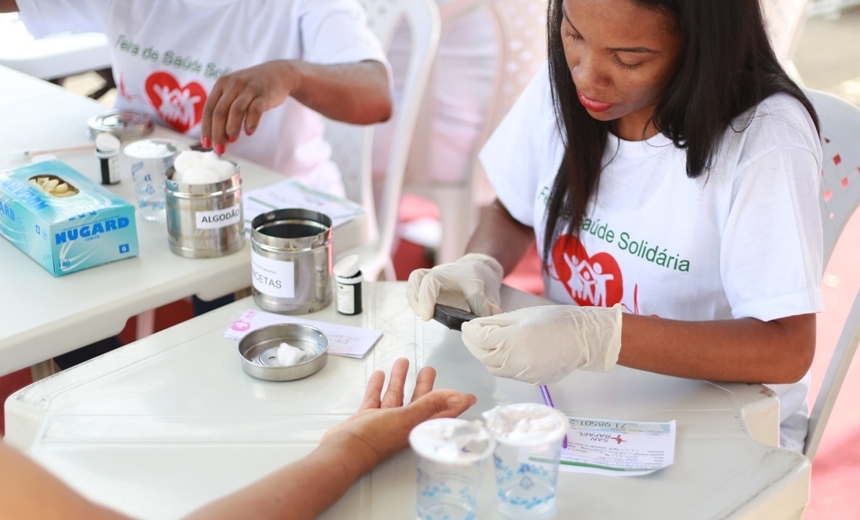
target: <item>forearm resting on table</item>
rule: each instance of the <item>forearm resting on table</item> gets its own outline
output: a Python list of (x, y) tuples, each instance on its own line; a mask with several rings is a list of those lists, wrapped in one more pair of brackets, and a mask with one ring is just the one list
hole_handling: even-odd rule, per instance
[(516, 267), (534, 241), (534, 232), (531, 227), (523, 225), (512, 217), (501, 202), (497, 199), (487, 207), (482, 210), (480, 221), (466, 248), (466, 253), (482, 253), (496, 258), (503, 267), (505, 275), (510, 274)]
[[(361, 475), (370, 470), (373, 464), (356, 456), (346, 443), (329, 443), (316, 448), (311, 454), (273, 473), (250, 486), (243, 488), (192, 513), (187, 518), (196, 520), (253, 518), (258, 519), (313, 519), (344, 494)], [(126, 516), (89, 501), (22, 454), (0, 443), (0, 518), (30, 518), (42, 520), (128, 520)]]
[(630, 367), (680, 377), (732, 382), (763, 383), (791, 383), (800, 380), (811, 365), (815, 348), (815, 314), (807, 314), (783, 318), (765, 322), (752, 318), (712, 321), (689, 322), (628, 314), (624, 314), (622, 320), (622, 340), (618, 363)]
[(291, 94), (297, 101), (329, 118), (353, 124), (371, 124), (386, 121), (391, 117), (392, 105), (386, 69), (381, 63), (374, 61), (366, 61), (354, 63), (323, 65), (299, 61), (290, 62), (301, 79), (296, 90)]
[(327, 443), (319, 446), (307, 456), (230, 495), (216, 501), (187, 516), (188, 520), (206, 520), (252, 518), (259, 520), (288, 518), (292, 520), (314, 519), (342, 496), (359, 477), (372, 468), (373, 464), (366, 464), (356, 459), (353, 453), (341, 443)]
[(6, 519), (73, 520), (112, 520), (127, 519), (127, 517), (91, 502), (75, 492), (65, 484), (29, 459), (25, 455), (0, 442), (0, 518)]

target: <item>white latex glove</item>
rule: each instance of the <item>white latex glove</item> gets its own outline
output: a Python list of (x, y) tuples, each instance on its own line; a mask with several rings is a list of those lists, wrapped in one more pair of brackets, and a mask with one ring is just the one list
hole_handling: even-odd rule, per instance
[(574, 370), (609, 371), (615, 366), (621, 348), (622, 306), (618, 304), (611, 308), (564, 305), (531, 307), (484, 318), (476, 318), (462, 325), (463, 341), (472, 353), (487, 366), (492, 374), (535, 384), (546, 384), (558, 382)]
[(495, 258), (484, 254), (472, 253), (464, 256), (452, 263), (442, 264), (429, 269), (418, 269), (412, 272), (408, 280), (407, 295), (409, 306), (425, 321), (432, 320), (436, 303), (450, 306), (461, 309), (468, 309), (477, 316), (489, 316), (500, 313), (500, 289), (504, 273), (502, 267)]

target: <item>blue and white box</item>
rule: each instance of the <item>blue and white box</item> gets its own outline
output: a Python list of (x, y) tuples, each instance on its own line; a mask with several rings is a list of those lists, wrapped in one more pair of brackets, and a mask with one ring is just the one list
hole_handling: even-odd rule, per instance
[[(137, 256), (139, 251), (133, 205), (108, 191), (61, 161), (52, 160), (0, 171), (0, 234), (54, 275), (59, 276), (109, 262)], [(46, 178), (67, 186), (72, 195), (48, 193), (33, 182)]]

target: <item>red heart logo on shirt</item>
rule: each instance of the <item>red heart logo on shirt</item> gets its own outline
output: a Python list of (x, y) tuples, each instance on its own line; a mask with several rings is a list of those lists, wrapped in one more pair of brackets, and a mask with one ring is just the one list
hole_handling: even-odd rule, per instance
[(620, 267), (614, 257), (608, 253), (604, 252), (589, 256), (584, 247), (576, 237), (571, 235), (562, 235), (557, 240), (552, 253), (553, 265), (558, 279), (564, 286), (574, 301), (581, 306), (593, 306), (610, 307), (620, 302), (623, 296), (623, 279)]
[(146, 80), (145, 89), (151, 103), (161, 118), (172, 127), (178, 131), (184, 133), (200, 123), (207, 96), (206, 89), (199, 83), (194, 80), (181, 87), (176, 78), (168, 72), (158, 71), (151, 74)]

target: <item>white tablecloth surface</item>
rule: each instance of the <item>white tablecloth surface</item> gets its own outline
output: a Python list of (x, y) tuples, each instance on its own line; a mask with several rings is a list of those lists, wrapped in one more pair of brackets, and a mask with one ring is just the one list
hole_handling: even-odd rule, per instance
[[(364, 313), (353, 317), (337, 314), (332, 306), (302, 318), (384, 330), (382, 338), (363, 360), (331, 356), (321, 372), (302, 380), (278, 383), (254, 379), (242, 371), (237, 342), (223, 338), (222, 333), (248, 309), (258, 309), (249, 297), (37, 383), (11, 396), (5, 404), (7, 441), (29, 454), (86, 496), (140, 518), (176, 518), (311, 451), (326, 429), (347, 418), (360, 405), (368, 376), (376, 368), (388, 371), (398, 356), (411, 359), (410, 384), (414, 384), (414, 369), (428, 364), (438, 369), (437, 385), (475, 394), (479, 402), (464, 415), (469, 419), (498, 404), (542, 401), (537, 387), (493, 376), (465, 349), (458, 332), (450, 331), (435, 322), (423, 323), (406, 306), (404, 282), (364, 283)], [(754, 438), (773, 444), (778, 426), (778, 401), (774, 394), (761, 385), (721, 384), (670, 377), (619, 367), (608, 373), (577, 372), (550, 388), (557, 407), (571, 416), (638, 421), (677, 421), (675, 465), (648, 476), (621, 478), (569, 473), (559, 475), (559, 518), (598, 519), (798, 518), (809, 499), (810, 462), (802, 455), (757, 442)], [(407, 450), (363, 477), (322, 519), (414, 519), (415, 457)], [(503, 307), (508, 310), (541, 302), (533, 296), (503, 288)], [(492, 475), (487, 475), (479, 518), (494, 518)]]

